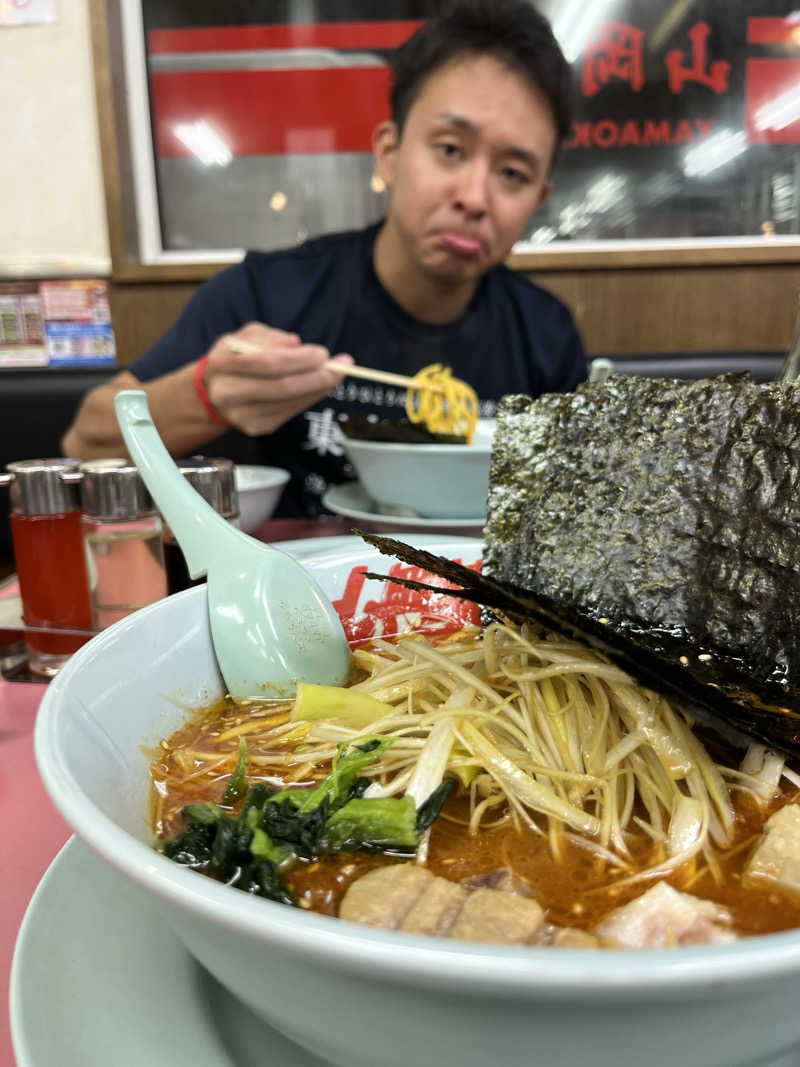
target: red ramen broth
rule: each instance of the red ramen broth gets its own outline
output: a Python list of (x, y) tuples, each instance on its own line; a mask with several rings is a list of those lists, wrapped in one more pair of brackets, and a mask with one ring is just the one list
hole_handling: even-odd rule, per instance
[[(550, 923), (590, 930), (613, 909), (642, 894), (653, 882), (614, 885), (630, 876), (630, 869), (621, 873), (604, 860), (564, 838), (557, 858), (552, 855), (548, 837), (507, 821), (502, 825), (468, 833), (469, 799), (463, 792), (452, 795), (432, 828), (427, 866), (433, 873), (455, 881), (508, 867), (530, 884)], [(152, 826), (158, 839), (166, 839), (185, 828), (180, 809), (191, 803), (220, 800), (236, 765), (240, 735), (247, 740), (247, 785), (263, 781), (276, 788), (316, 785), (330, 771), (330, 765), (317, 767), (301, 762), (290, 763), (297, 738), (276, 744), (269, 731), (289, 719), (288, 707), (257, 705), (245, 710), (230, 703), (220, 703), (206, 710), (162, 742), (152, 766)], [(797, 795), (795, 789), (783, 793), (763, 810), (745, 794), (733, 792), (736, 815), (731, 845), (718, 853), (721, 882), (712, 876), (701, 854), (665, 879), (677, 888), (728, 907), (738, 933), (753, 935), (800, 927), (800, 902), (783, 893), (742, 887), (742, 874), (768, 815)], [(348, 852), (325, 855), (314, 861), (300, 860), (283, 878), (302, 907), (336, 916), (344, 893), (352, 882), (372, 868), (398, 861), (392, 856)], [(665, 857), (645, 834), (631, 849), (640, 869), (651, 867)]]

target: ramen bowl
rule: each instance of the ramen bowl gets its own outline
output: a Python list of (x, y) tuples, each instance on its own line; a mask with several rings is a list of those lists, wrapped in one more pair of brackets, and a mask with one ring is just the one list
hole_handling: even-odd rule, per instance
[(476, 519), (486, 515), (490, 458), (495, 419), (480, 419), (471, 444), (431, 444), (386, 442), (344, 437), (343, 445), (363, 487), (380, 511), (389, 514), (436, 519)]
[[(727, 944), (656, 950), (584, 950), (471, 944), (378, 930), (256, 898), (175, 864), (153, 850), (147, 816), (149, 751), (186, 719), (187, 710), (213, 702), (223, 691), (208, 626), (204, 585), (150, 605), (104, 631), (75, 654), (50, 685), (38, 715), (35, 736), (37, 762), (50, 797), (76, 834), (139, 892), (158, 903), (160, 913), (195, 958), (230, 991), (274, 1027), (330, 1064), (352, 1067), (484, 1067), (488, 1063), (524, 1067), (590, 1063), (595, 1067), (645, 1063), (650, 1067), (724, 1067), (796, 1064), (800, 1053), (800, 932), (764, 936)], [(359, 565), (386, 568), (387, 560), (359, 543), (303, 561), (329, 595), (340, 599)], [(421, 546), (472, 563), (480, 552), (480, 542), (439, 539)], [(382, 584), (367, 579), (348, 608), (353, 612), (385, 595)]]
[(283, 469), (269, 466), (249, 465), (236, 465), (235, 476), (240, 512), (240, 528), (247, 533), (252, 533), (271, 516), (276, 507), (282, 491), (289, 479), (289, 472)]

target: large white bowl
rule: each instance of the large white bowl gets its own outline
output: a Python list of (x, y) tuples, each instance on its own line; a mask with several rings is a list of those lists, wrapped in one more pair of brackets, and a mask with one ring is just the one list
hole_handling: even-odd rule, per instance
[(235, 478), (240, 510), (240, 528), (247, 533), (252, 533), (271, 516), (277, 504), (283, 488), (290, 478), (289, 472), (283, 469), (269, 466), (249, 465), (236, 465), (235, 470)]
[[(286, 1035), (339, 1067), (473, 1067), (526, 1065), (688, 1067), (796, 1064), (800, 1039), (800, 932), (767, 936), (732, 944), (653, 951), (609, 951), (475, 945), (374, 930), (248, 896), (171, 862), (152, 850), (146, 816), (149, 760), (144, 750), (175, 729), (191, 707), (203, 705), (223, 693), (207, 623), (204, 585), (150, 605), (104, 631), (76, 653), (51, 684), (39, 711), (35, 734), (37, 764), (52, 799), (71, 827), (97, 854), (160, 905), (164, 917), (193, 954), (217, 979)], [(388, 568), (388, 562), (360, 544), (304, 561), (332, 597), (340, 597), (355, 565)], [(480, 551), (479, 541), (441, 543), (433, 548), (471, 563)], [(358, 602), (385, 596), (384, 586), (367, 581)]]
[(427, 518), (476, 519), (486, 515), (490, 459), (495, 419), (480, 419), (471, 444), (408, 444), (344, 438), (344, 448), (365, 490), (380, 508), (390, 514), (395, 509)]

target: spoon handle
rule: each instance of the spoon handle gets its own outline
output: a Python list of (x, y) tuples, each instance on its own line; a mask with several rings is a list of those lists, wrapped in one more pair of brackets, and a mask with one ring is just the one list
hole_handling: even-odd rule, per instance
[(185, 479), (165, 447), (151, 417), (146, 394), (143, 390), (124, 390), (117, 394), (114, 401), (117, 418), (126, 446), (160, 512), (168, 523), (184, 554), (190, 575), (194, 579), (204, 576), (215, 553), (231, 551), (234, 542), (242, 538), (250, 539), (216, 512)]

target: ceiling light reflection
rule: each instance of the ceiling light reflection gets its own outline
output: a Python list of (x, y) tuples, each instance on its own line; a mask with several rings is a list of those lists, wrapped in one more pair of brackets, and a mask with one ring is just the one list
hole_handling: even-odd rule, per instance
[(603, 175), (587, 188), (586, 195), (586, 206), (591, 213), (600, 213), (608, 211), (626, 196), (627, 180), (625, 176), (608, 173)]
[(683, 163), (683, 170), (687, 177), (703, 177), (742, 154), (747, 148), (745, 132), (734, 132), (728, 129), (722, 129), (685, 153)]
[(559, 232), (568, 236), (571, 236), (589, 225), (591, 218), (584, 202), (580, 203), (570, 202), (559, 212)]
[(672, 4), (648, 37), (648, 46), (651, 52), (657, 53), (661, 49), (665, 42), (695, 4), (696, 0), (673, 0)]
[(755, 125), (758, 130), (781, 130), (800, 118), (800, 83), (797, 83), (777, 97), (768, 101), (757, 110), (755, 116)]
[(593, 30), (608, 17), (611, 8), (615, 7), (618, 0), (594, 0), (591, 4), (584, 0), (569, 0), (553, 23), (553, 31), (568, 61), (572, 62), (580, 55), (588, 41)]
[(232, 153), (229, 147), (216, 131), (203, 119), (192, 122), (176, 124), (173, 128), (174, 135), (206, 166), (226, 166), (232, 159)]
[(558, 235), (558, 231), (551, 226), (542, 226), (533, 231), (530, 237), (531, 242), (539, 244), (546, 244), (555, 240)]

